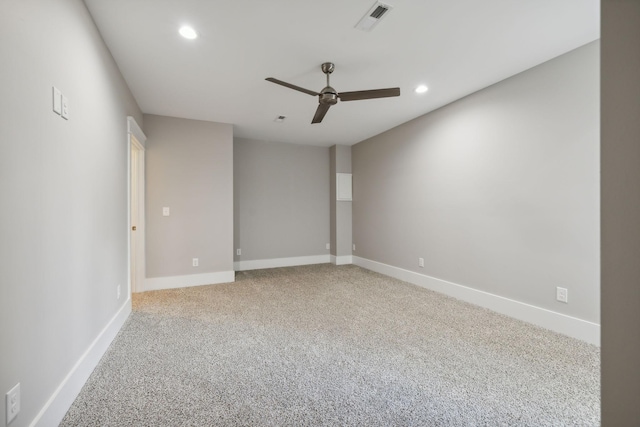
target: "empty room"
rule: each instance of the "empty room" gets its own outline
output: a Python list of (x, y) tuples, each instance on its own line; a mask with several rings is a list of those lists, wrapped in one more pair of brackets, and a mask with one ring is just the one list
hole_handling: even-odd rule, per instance
[(640, 80), (640, 3), (632, 0), (487, 0), (302, 1), (4, 0), (0, 3), (0, 227), (0, 425), (12, 426), (339, 426), (632, 426), (640, 424), (640, 285), (640, 167)]

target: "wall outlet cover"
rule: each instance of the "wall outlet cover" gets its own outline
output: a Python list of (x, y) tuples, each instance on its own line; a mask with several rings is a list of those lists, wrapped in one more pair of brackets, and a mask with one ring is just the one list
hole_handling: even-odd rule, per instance
[(15, 418), (18, 414), (20, 410), (20, 383), (17, 383), (6, 395), (6, 424), (9, 425)]
[(557, 287), (557, 292), (556, 299), (561, 302), (566, 303), (568, 303), (568, 289), (559, 287)]

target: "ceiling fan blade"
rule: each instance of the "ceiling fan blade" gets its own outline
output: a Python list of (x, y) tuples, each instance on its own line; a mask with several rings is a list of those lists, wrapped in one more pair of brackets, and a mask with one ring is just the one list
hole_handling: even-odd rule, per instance
[(264, 79), (266, 80), (289, 88), (292, 89), (314, 96), (318, 96), (320, 94), (318, 93), (301, 87), (279, 80), (271, 77)]
[(311, 123), (313, 124), (318, 123), (320, 123), (323, 119), (330, 107), (330, 105), (328, 104), (319, 104), (315, 114)]
[(396, 87), (397, 88), (388, 88), (384, 89), (368, 90), (347, 92), (343, 92), (337, 95), (341, 101), (346, 101), (361, 100), (379, 98), (400, 96), (400, 88)]

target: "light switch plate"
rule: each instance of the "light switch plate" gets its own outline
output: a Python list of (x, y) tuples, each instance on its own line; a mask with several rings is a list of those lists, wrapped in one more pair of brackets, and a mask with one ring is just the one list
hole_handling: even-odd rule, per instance
[(163, 207), (163, 211), (162, 209), (163, 216), (170, 216), (170, 208), (168, 207)]
[(69, 112), (68, 99), (67, 97), (63, 95), (62, 98), (61, 115), (64, 119), (68, 120), (69, 118)]
[(53, 87), (53, 110), (56, 114), (60, 115), (62, 112), (62, 95), (60, 91), (60, 90), (55, 87)]

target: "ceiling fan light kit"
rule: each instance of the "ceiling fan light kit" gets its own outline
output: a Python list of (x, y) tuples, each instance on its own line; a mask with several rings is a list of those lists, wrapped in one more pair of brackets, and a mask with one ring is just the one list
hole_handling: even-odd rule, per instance
[(321, 70), (326, 76), (326, 85), (320, 92), (316, 92), (270, 77), (266, 80), (312, 96), (318, 96), (319, 104), (311, 123), (313, 124), (321, 122), (331, 106), (336, 104), (339, 98), (342, 101), (349, 101), (391, 97), (395, 97), (400, 95), (400, 87), (391, 88), (346, 92), (338, 93), (334, 88), (330, 86), (330, 75), (335, 69), (335, 65), (330, 62), (326, 62), (321, 65)]

